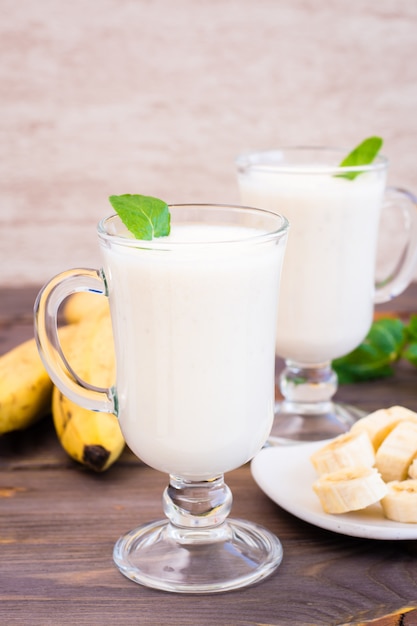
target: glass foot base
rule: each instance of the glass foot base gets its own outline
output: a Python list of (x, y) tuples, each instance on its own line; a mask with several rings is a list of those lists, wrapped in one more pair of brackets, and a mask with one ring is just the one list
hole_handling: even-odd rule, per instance
[(274, 422), (268, 442), (270, 445), (283, 444), (290, 444), (323, 440), (333, 438), (349, 430), (356, 421), (365, 415), (365, 412), (351, 405), (331, 403), (321, 412), (317, 412), (317, 406), (309, 412), (308, 407), (299, 409), (301, 407), (284, 401), (276, 404)]
[(120, 538), (114, 547), (113, 558), (121, 573), (133, 581), (152, 588), (179, 593), (209, 593), (224, 592), (254, 584), (272, 574), (281, 562), (283, 554), (282, 546), (277, 537), (262, 527), (242, 520), (229, 519), (216, 528), (187, 529), (174, 526), (165, 520), (155, 522), (133, 530)]

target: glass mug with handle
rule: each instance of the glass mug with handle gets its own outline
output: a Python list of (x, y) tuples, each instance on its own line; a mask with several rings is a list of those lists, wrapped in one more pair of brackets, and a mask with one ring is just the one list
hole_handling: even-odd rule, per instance
[[(114, 560), (123, 574), (138, 583), (172, 592), (207, 593), (226, 591), (257, 582), (273, 572), (283, 558), (280, 541), (266, 529), (245, 521), (229, 519), (232, 497), (222, 475), (248, 461), (258, 452), (268, 437), (274, 418), (274, 346), (279, 282), (288, 229), (288, 220), (272, 212), (238, 207), (205, 205), (171, 205), (171, 235), (146, 241), (133, 238), (117, 215), (104, 219), (97, 227), (103, 262), (103, 270), (71, 269), (55, 277), (40, 291), (35, 306), (35, 332), (42, 358), (53, 381), (65, 395), (86, 408), (116, 414), (128, 446), (147, 464), (171, 476), (163, 497), (163, 506), (167, 519), (140, 527), (121, 537), (114, 549)], [(57, 310), (64, 299), (76, 291), (94, 291), (109, 298), (116, 354), (116, 382), (113, 388), (101, 389), (82, 382), (66, 361), (57, 336)]]
[[(374, 304), (388, 301), (403, 291), (412, 280), (417, 260), (417, 202), (409, 192), (398, 189), (386, 189), (387, 159), (380, 155), (370, 164), (362, 166), (339, 167), (346, 151), (326, 148), (293, 148), (240, 154), (236, 162), (241, 201), (247, 204), (281, 212), (286, 215), (291, 225), (281, 281), (276, 346), (277, 355), (285, 360), (285, 368), (279, 376), (279, 385), (283, 400), (277, 403), (271, 438), (282, 442), (320, 440), (333, 437), (346, 431), (364, 413), (354, 407), (334, 403), (332, 398), (337, 388), (337, 377), (331, 366), (331, 361), (348, 353), (359, 345), (367, 334), (372, 323)], [(380, 232), (381, 214), (400, 214), (401, 250), (386, 251), (386, 256), (394, 255), (397, 260), (389, 276), (376, 283), (376, 264)]]

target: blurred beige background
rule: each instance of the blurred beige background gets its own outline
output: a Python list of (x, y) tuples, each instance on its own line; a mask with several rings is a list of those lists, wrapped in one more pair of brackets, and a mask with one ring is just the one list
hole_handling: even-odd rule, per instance
[(42, 284), (58, 271), (75, 266), (97, 266), (99, 261), (94, 224), (111, 211), (107, 196), (126, 192), (156, 195), (170, 202), (199, 201), (238, 202), (233, 158), (241, 151), (293, 144), (330, 144), (351, 147), (370, 134), (379, 134), (385, 138), (384, 152), (391, 162), (390, 182), (417, 190), (416, 142), (417, 138), (417, 2), (409, 0), (199, 0), (0, 0), (3, 18), (0, 25), (1, 74), (0, 122), (1, 140), (0, 205), (0, 286)]

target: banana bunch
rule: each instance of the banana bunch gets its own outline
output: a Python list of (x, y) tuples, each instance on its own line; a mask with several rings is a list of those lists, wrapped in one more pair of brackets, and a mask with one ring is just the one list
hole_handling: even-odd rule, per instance
[[(26, 428), (51, 411), (56, 432), (62, 446), (71, 458), (96, 471), (104, 471), (115, 462), (123, 450), (125, 443), (116, 416), (85, 409), (69, 400), (52, 383), (40, 359), (35, 340), (31, 339), (0, 357), (0, 434)], [(77, 293), (70, 297), (64, 307), (64, 316), (67, 326), (62, 327), (59, 332), (62, 349), (73, 370), (87, 382), (97, 386), (110, 387), (115, 381), (115, 363), (111, 323), (107, 299), (85, 293)]]
[(395, 406), (390, 408), (378, 410), (355, 423), (349, 432), (336, 438), (311, 455), (311, 461), (319, 477), (313, 484), (313, 489), (318, 497), (325, 512), (334, 514), (363, 509), (372, 504), (380, 502), (385, 517), (394, 521), (410, 523), (417, 523), (417, 413), (403, 407)]

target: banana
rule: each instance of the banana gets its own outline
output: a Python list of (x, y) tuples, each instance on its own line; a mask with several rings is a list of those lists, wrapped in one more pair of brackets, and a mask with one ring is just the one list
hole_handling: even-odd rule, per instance
[[(57, 388), (53, 388), (52, 413), (56, 432), (62, 446), (71, 458), (96, 471), (105, 471), (117, 460), (124, 448), (125, 444), (116, 415), (84, 409), (63, 395)], [(67, 353), (68, 361), (76, 373), (87, 382), (96, 386), (109, 387), (115, 382), (115, 363), (111, 319), (107, 309), (86, 317), (78, 326), (73, 342)]]
[(109, 305), (107, 297), (98, 295), (91, 292), (77, 292), (68, 297), (63, 306), (63, 314), (65, 321), (69, 324), (81, 322), (87, 317), (94, 314), (99, 315), (105, 311), (109, 311)]
[[(125, 444), (117, 419), (114, 415), (87, 410), (70, 401), (54, 386), (44, 367), (34, 337), (0, 357), (0, 434), (26, 428), (51, 411), (51, 401), (54, 425), (61, 444), (70, 456), (81, 463), (97, 471), (104, 471), (120, 456)], [(73, 294), (74, 301), (65, 316), (67, 320), (79, 322), (60, 328), (59, 335), (63, 351), (74, 371), (88, 383), (103, 387), (111, 386), (115, 378), (115, 365), (112, 330), (107, 298), (86, 294)]]
[(371, 467), (353, 467), (355, 468), (342, 469), (332, 473), (323, 475), (313, 483), (313, 489), (319, 499), (323, 509), (326, 513), (335, 514), (339, 514), (362, 509), (381, 500), (387, 494), (387, 487), (377, 470)]
[(381, 503), (384, 514), (388, 519), (399, 522), (408, 523), (417, 523), (417, 479), (409, 479), (402, 481), (392, 481), (387, 484), (387, 494), (382, 498)]
[(380, 409), (366, 416), (354, 423), (350, 430), (351, 433), (356, 433), (366, 431), (376, 451), (387, 436), (400, 422), (405, 420), (417, 422), (417, 413), (400, 406), (394, 406), (386, 409)]
[(349, 432), (336, 438), (315, 452), (310, 458), (319, 478), (313, 485), (313, 489), (319, 498), (325, 513), (341, 513), (362, 509), (375, 502), (380, 501), (385, 515), (389, 519), (401, 522), (417, 523), (417, 413), (400, 406), (394, 406), (387, 409), (381, 409), (372, 413), (355, 423)]
[(403, 421), (398, 424), (388, 435), (381, 444), (376, 453), (375, 461), (375, 465), (385, 482), (403, 480), (407, 477), (408, 469), (417, 453), (417, 423), (407, 421)]
[(408, 472), (408, 474), (409, 478), (416, 479), (417, 479), (417, 457), (416, 460), (415, 458), (409, 467)]
[[(22, 343), (0, 357), (0, 434), (27, 428), (50, 412), (50, 407), (53, 385), (46, 371), (40, 357), (34, 337)], [(60, 329), (59, 334), (63, 349), (65, 352), (76, 331), (74, 326), (68, 326)]]
[(373, 467), (375, 460), (375, 455), (373, 446), (365, 429), (364, 431), (355, 433), (350, 432), (340, 435), (311, 455), (310, 459), (318, 475), (334, 472), (340, 469), (358, 466), (369, 467)]
[(63, 448), (71, 458), (89, 468), (99, 472), (107, 470), (120, 456), (124, 448), (125, 444), (117, 419), (114, 415), (85, 409), (72, 402), (67, 398), (55, 387), (53, 391), (53, 399), (52, 403), (53, 419), (58, 437)]

